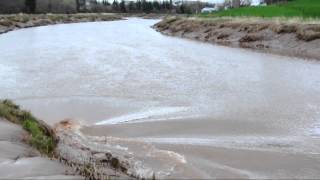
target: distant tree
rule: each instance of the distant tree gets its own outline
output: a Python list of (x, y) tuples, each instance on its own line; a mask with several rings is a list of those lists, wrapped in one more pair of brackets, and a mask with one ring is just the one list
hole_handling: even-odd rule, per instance
[(51, 12), (52, 12), (52, 0), (49, 0), (48, 5), (48, 11)]
[(124, 13), (127, 12), (125, 4), (125, 1), (123, 0), (121, 0), (119, 7), (120, 5), (120, 11)]
[(135, 3), (132, 1), (130, 1), (128, 7), (129, 12), (130, 11), (134, 11), (135, 9)]
[(77, 12), (79, 12), (81, 8), (80, 7), (81, 5), (79, 4), (81, 4), (79, 0), (76, 0), (76, 6)]
[(142, 4), (141, 0), (137, 0), (136, 3), (136, 9), (139, 11), (143, 10), (142, 9)]
[(114, 0), (112, 4), (112, 10), (115, 11), (119, 11), (119, 4), (117, 0)]
[(146, 0), (142, 0), (141, 3), (141, 8), (143, 12), (146, 12), (147, 10), (147, 4)]
[(182, 3), (177, 10), (178, 13), (185, 14), (191, 14), (192, 12), (191, 7), (190, 9), (190, 4), (189, 6), (187, 5)]
[(160, 4), (161, 10), (164, 10), (165, 8), (165, 2), (163, 0)]
[(184, 4), (182, 3), (179, 7), (178, 13), (184, 14), (185, 13), (184, 10), (185, 12), (184, 8)]
[(96, 0), (92, 0), (90, 1), (92, 5), (93, 4), (97, 5), (98, 3), (98, 1)]
[(25, 1), (26, 11), (28, 13), (35, 13), (36, 9), (36, 2), (37, 4), (36, 0), (27, 0)]
[(146, 13), (150, 13), (153, 9), (153, 7), (152, 2), (144, 0), (142, 0), (142, 11)]
[(170, 2), (169, 1), (165, 1), (165, 9), (170, 10), (171, 9)]
[(103, 0), (102, 3), (104, 6), (109, 6), (111, 4), (107, 1), (109, 0)]
[(154, 9), (159, 11), (161, 9), (160, 5), (158, 1), (153, 1), (153, 7)]
[(152, 11), (153, 9), (153, 3), (149, 1), (147, 3), (147, 11), (148, 13)]

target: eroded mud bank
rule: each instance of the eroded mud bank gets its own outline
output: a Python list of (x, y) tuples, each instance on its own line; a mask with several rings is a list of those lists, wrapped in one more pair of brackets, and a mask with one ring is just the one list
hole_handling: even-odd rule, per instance
[(58, 24), (75, 23), (84, 22), (107, 21), (118, 20), (122, 19), (122, 17), (118, 15), (114, 14), (14, 14), (12, 15), (0, 15), (0, 34), (8, 32), (13, 30), (31, 27), (43, 26), (48, 25)]
[(26, 144), (25, 139), (27, 132), (23, 128), (18, 125), (1, 118), (0, 119), (0, 173), (0, 179), (17, 179), (21, 178), (26, 179), (82, 179), (82, 177), (74, 174), (72, 168), (64, 165), (55, 160), (44, 157), (35, 149)]
[(223, 18), (211, 19), (189, 18), (170, 17), (154, 25), (155, 29), (167, 35), (178, 36), (197, 40), (207, 42), (214, 43), (236, 47), (248, 48), (284, 55), (295, 56), (305, 58), (311, 58), (320, 59), (320, 24), (317, 22), (306, 22), (302, 23), (301, 20), (288, 21), (282, 20), (263, 19), (237, 18)]
[[(40, 179), (44, 178), (63, 179), (98, 179), (132, 179), (138, 176), (135, 171), (129, 171), (131, 167), (128, 161), (124, 161), (119, 157), (113, 155), (116, 151), (109, 152), (99, 151), (99, 149), (93, 149), (95, 144), (87, 145), (90, 141), (80, 134), (78, 130), (80, 127), (77, 123), (70, 121), (63, 121), (52, 128), (43, 121), (37, 119), (28, 112), (20, 109), (20, 107), (8, 100), (0, 101), (0, 142), (1, 146), (0, 151), (0, 178), (5, 178), (14, 179), (21, 178)], [(53, 141), (46, 141), (51, 138)], [(53, 148), (48, 149), (49, 145)]]
[(55, 125), (54, 131), (59, 140), (55, 152), (59, 160), (64, 163), (74, 168), (75, 171), (88, 179), (134, 179), (138, 177), (137, 173), (132, 169), (132, 164), (122, 156), (117, 153), (117, 150), (109, 146), (104, 148), (101, 144), (105, 144), (109, 141), (106, 139), (94, 141), (83, 135), (79, 130), (82, 126), (76, 121), (69, 120), (65, 120)]

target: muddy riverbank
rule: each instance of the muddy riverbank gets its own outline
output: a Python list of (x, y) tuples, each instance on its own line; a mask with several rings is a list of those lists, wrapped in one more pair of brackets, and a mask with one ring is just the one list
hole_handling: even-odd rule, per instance
[(136, 176), (135, 172), (129, 172), (130, 164), (114, 156), (115, 151), (109, 152), (96, 150), (92, 150), (93, 146), (86, 146), (87, 141), (79, 134), (77, 129), (79, 126), (74, 122), (70, 121), (63, 121), (52, 128), (44, 122), (35, 118), (28, 112), (20, 109), (20, 107), (8, 100), (4, 100), (0, 102), (0, 155), (0, 179), (4, 178), (15, 179), (20, 178), (41, 179), (45, 178), (60, 179), (132, 179)]
[(8, 32), (14, 30), (25, 28), (43, 26), (48, 25), (59, 24), (76, 23), (85, 22), (108, 21), (119, 20), (123, 19), (121, 15), (111, 14), (92, 14), (86, 13), (88, 14), (22, 14), (4, 15), (0, 15), (0, 34)]
[(173, 36), (177, 36), (207, 42), (235, 47), (248, 48), (282, 55), (316, 59), (320, 60), (320, 22), (303, 22), (300, 20), (287, 20), (244, 18), (220, 18), (210, 19), (170, 17), (154, 25), (154, 28), (164, 34)]
[[(0, 179), (21, 179), (19, 178), (28, 179), (84, 179), (80, 176), (77, 176), (72, 168), (60, 163), (52, 157), (48, 158), (40, 148), (38, 139), (42, 139), (44, 144), (43, 136), (38, 135), (32, 137), (30, 130), (20, 121), (24, 117), (29, 116), (27, 112), (18, 110), (16, 105), (12, 105), (10, 101), (0, 101), (0, 145)], [(33, 126), (33, 132), (41, 130)]]
[(19, 126), (8, 121), (0, 118), (0, 171), (0, 179), (21, 179), (19, 178), (28, 179), (73, 179), (78, 180), (83, 178), (74, 174), (72, 168), (60, 163), (56, 160), (53, 160), (42, 156), (38, 151), (31, 147), (23, 141), (23, 140), (26, 135), (28, 133)]

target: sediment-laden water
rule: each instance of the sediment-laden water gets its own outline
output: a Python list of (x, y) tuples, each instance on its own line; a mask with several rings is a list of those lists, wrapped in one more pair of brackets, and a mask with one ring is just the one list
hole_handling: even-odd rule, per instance
[(140, 174), (151, 175), (154, 170), (159, 177), (238, 178), (320, 178), (320, 63), (316, 61), (298, 59), (254, 52), (247, 50), (224, 47), (177, 38), (164, 36), (150, 28), (157, 20), (131, 19), (124, 21), (73, 24), (31, 28), (8, 33), (0, 36), (0, 98), (10, 98), (30, 110), (37, 116), (52, 124), (66, 118), (76, 119), (85, 125), (81, 131), (94, 146), (101, 148), (105, 147), (104, 140), (125, 156), (135, 157), (137, 167), (143, 167)]

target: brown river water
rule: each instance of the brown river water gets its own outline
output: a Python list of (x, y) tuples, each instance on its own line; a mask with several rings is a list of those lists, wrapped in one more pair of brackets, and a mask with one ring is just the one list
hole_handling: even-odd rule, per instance
[(38, 117), (52, 124), (66, 118), (78, 120), (83, 124), (82, 133), (93, 138), (105, 137), (114, 138), (113, 145), (140, 160), (136, 167), (142, 167), (140, 173), (150, 175), (151, 170), (156, 172), (157, 176), (164, 178), (307, 178), (320, 178), (320, 62), (260, 53), (247, 50), (219, 46), (173, 37), (164, 36), (149, 27), (159, 20), (131, 19), (122, 21), (87, 23), (47, 26), (14, 31), (0, 36), (0, 98), (10, 98), (32, 112)]

